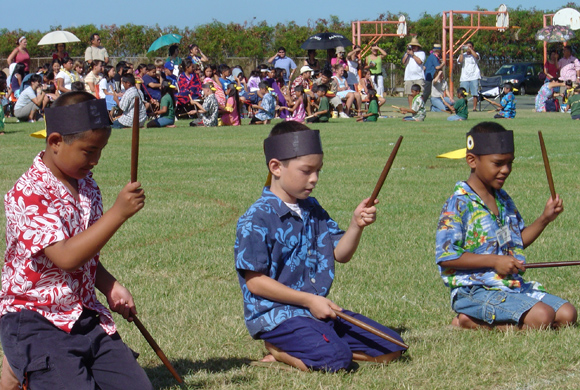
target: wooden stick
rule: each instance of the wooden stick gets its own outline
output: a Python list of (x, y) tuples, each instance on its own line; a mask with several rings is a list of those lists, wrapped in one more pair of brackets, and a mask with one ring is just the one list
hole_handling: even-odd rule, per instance
[(366, 207), (370, 207), (374, 205), (374, 202), (378, 195), (382, 187), (391, 167), (399, 148), (403, 138), (403, 136), (400, 136), (395, 145), (386, 163), (379, 179), (378, 180), (373, 192), (366, 205)]
[(564, 261), (562, 262), (548, 262), (532, 263), (528, 263), (524, 265), (526, 269), (543, 268), (558, 267), (571, 266), (580, 265), (580, 261)]
[(131, 182), (136, 182), (137, 180), (138, 163), (139, 145), (139, 96), (135, 96), (134, 107), (132, 130), (132, 136), (131, 159)]
[(152, 348), (156, 353), (166, 367), (171, 373), (178, 383), (183, 383), (182, 379), (174, 368), (169, 361), (166, 356), (158, 345), (147, 330), (143, 325), (136, 315), (133, 315), (133, 321), (144, 337)]
[(352, 324), (378, 336), (390, 342), (406, 349), (410, 348), (408, 345), (396, 339), (373, 327), (355, 318), (340, 311), (334, 310), (337, 316)]
[[(131, 163), (131, 182), (137, 182), (137, 176), (138, 158), (139, 150), (139, 97), (135, 96), (135, 104), (133, 121), (132, 134)], [(166, 367), (180, 384), (184, 382), (169, 361), (166, 356), (147, 330), (135, 314), (133, 317), (133, 321), (141, 333), (158, 356)]]
[(550, 166), (548, 157), (544, 142), (543, 136), (541, 131), (538, 131), (538, 135), (539, 137), (541, 150), (545, 168), (546, 173), (549, 186), (552, 199), (555, 200), (556, 198), (556, 193)]

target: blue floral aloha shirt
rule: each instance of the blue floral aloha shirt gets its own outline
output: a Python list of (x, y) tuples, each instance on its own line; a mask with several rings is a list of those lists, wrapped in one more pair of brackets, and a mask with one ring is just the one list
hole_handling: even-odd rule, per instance
[[(526, 226), (513, 201), (503, 189), (496, 191), (496, 201), (499, 211), (498, 221), (481, 199), (466, 182), (458, 182), (455, 186), (454, 193), (445, 203), (439, 219), (436, 236), (436, 259), (442, 279), (446, 286), (451, 288), (451, 299), (456, 295), (456, 287), (481, 285), (488, 289), (500, 290), (519, 293), (524, 286), (530, 286), (535, 291), (531, 296), (537, 299), (541, 299), (546, 291), (538, 282), (525, 282), (520, 274), (507, 275), (503, 278), (498, 275), (493, 268), (487, 268), (467, 270), (459, 270), (441, 267), (440, 263), (457, 259), (465, 252), (480, 254), (510, 255), (519, 260), (525, 260), (521, 232)], [(499, 246), (496, 235), (497, 229), (508, 224), (511, 237), (511, 243), (503, 249)]]
[(334, 278), (334, 248), (344, 233), (319, 204), (315, 198), (310, 197), (304, 200), (297, 200), (302, 212), (302, 218), (294, 212), (280, 199), (270, 191), (269, 187), (265, 187), (260, 198), (238, 220), (234, 250), (236, 267), (243, 296), (245, 323), (252, 337), (257, 338), (260, 333), (271, 331), (287, 319), (298, 316), (314, 317), (309, 310), (303, 307), (274, 302), (253, 294), (248, 290), (244, 276), (245, 269), (262, 273), (293, 289), (327, 297)]
[(262, 98), (261, 107), (264, 109), (260, 109), (255, 115), (258, 119), (262, 121), (274, 119), (275, 115), (276, 102), (272, 94), (268, 93)]
[(512, 91), (503, 96), (500, 103), (502, 107), (501, 111), (499, 111), (499, 114), (503, 116), (505, 118), (515, 118), (516, 114), (516, 101), (515, 96)]

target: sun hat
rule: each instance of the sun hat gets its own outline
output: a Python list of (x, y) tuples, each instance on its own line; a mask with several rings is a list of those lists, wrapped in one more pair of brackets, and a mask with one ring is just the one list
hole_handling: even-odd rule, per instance
[(409, 44), (409, 45), (414, 46), (422, 47), (422, 46), (419, 42), (416, 37), (413, 37), (410, 43)]
[(300, 74), (302, 74), (306, 72), (313, 72), (313, 69), (307, 65), (303, 66), (302, 66), (300, 70)]

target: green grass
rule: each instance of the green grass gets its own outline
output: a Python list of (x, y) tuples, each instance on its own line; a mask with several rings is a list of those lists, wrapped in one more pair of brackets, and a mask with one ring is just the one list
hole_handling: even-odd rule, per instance
[[(249, 361), (261, 358), (265, 352), (262, 343), (251, 339), (244, 326), (241, 296), (234, 267), (233, 250), (236, 220), (259, 196), (267, 173), (261, 144), (272, 126), (248, 126), (212, 129), (187, 127), (187, 121), (180, 121), (176, 129), (143, 129), (141, 135), (139, 178), (147, 194), (146, 208), (127, 222), (102, 251), (102, 260), (107, 268), (131, 290), (137, 301), (141, 320), (192, 389), (352, 389), (505, 389), (578, 389), (580, 335), (576, 327), (555, 331), (506, 332), (460, 331), (448, 327), (453, 315), (449, 303), (449, 292), (443, 285), (434, 262), (434, 240), (437, 218), (456, 181), (466, 179), (469, 173), (465, 161), (436, 159), (435, 155), (463, 147), (465, 132), (476, 123), (493, 116), (489, 113), (471, 113), (468, 122), (447, 123), (445, 114), (429, 114), (424, 123), (403, 123), (396, 119), (381, 119), (376, 124), (337, 119), (314, 127), (321, 130), (325, 156), (323, 172), (314, 194), (341, 226), (346, 227), (356, 204), (370, 194), (398, 135), (404, 135), (404, 141), (381, 193), (377, 223), (365, 230), (358, 252), (350, 263), (337, 266), (337, 274), (330, 298), (344, 307), (355, 310), (400, 331), (411, 348), (404, 358), (387, 366), (364, 366), (350, 374), (301, 373), (249, 367)], [(578, 259), (576, 251), (580, 236), (579, 125), (564, 114), (537, 114), (521, 109), (517, 119), (502, 123), (515, 131), (516, 155), (514, 170), (505, 186), (529, 224), (540, 214), (549, 194), (536, 131), (543, 130), (556, 186), (565, 203), (565, 211), (527, 251), (528, 262)], [(6, 134), (0, 136), (0, 193), (6, 193), (43, 147), (43, 141), (29, 137), (29, 133), (43, 128), (43, 124), (7, 123)], [(129, 180), (130, 130), (115, 130), (94, 174), (104, 195), (105, 208), (110, 208), (122, 186)], [(133, 349), (141, 353), (140, 361), (157, 389), (179, 388), (136, 328), (115, 315), (122, 336)], [(580, 302), (580, 267), (528, 270), (527, 277), (543, 282), (550, 292), (567, 298), (577, 306)], [(4, 252), (5, 242), (1, 239), (0, 250)]]

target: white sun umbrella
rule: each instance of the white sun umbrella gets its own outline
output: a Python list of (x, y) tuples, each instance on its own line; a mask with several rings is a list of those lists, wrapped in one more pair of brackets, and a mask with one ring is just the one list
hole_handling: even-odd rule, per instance
[(38, 43), (38, 45), (52, 45), (60, 43), (67, 43), (80, 42), (80, 39), (73, 34), (67, 31), (62, 31), (54, 31), (49, 33), (42, 37), (42, 38)]

